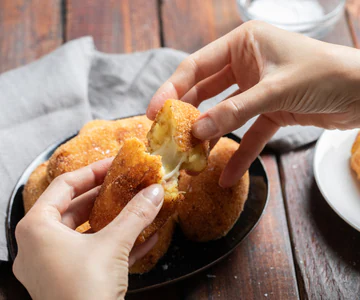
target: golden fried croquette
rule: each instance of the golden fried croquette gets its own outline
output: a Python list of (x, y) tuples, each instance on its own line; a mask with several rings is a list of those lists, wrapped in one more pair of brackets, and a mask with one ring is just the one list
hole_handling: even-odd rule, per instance
[[(145, 144), (136, 138), (132, 138), (125, 141), (110, 167), (102, 185), (98, 196), (96, 200), (89, 219), (91, 228), (96, 232), (100, 230), (113, 220), (133, 197), (144, 188), (153, 184), (159, 184), (163, 183), (164, 170), (163, 170), (160, 156), (156, 155), (150, 155), (147, 151)], [(165, 193), (163, 206), (155, 219), (139, 236), (135, 244), (141, 244), (163, 226), (166, 222), (174, 213), (177, 201), (181, 196), (177, 190), (177, 185), (171, 185), (171, 190), (167, 190), (167, 185), (164, 185)]]
[(31, 174), (24, 188), (23, 193), (23, 200), (25, 215), (35, 203), (44, 191), (45, 191), (49, 184), (47, 178), (46, 169), (47, 171), (48, 160), (38, 166)]
[(200, 172), (204, 170), (207, 164), (209, 145), (208, 141), (203, 142), (196, 138), (192, 134), (192, 126), (200, 114), (199, 110), (190, 104), (177, 100), (168, 99), (164, 104), (162, 108), (158, 113), (147, 136), (149, 141), (149, 145), (150, 151), (154, 154), (160, 154), (163, 158), (163, 165), (166, 170), (174, 170), (177, 166), (192, 172)]
[(183, 172), (181, 173), (179, 181), (179, 191), (185, 191), (184, 200), (179, 203), (178, 208), (178, 213), (179, 223), (182, 230), (186, 237), (194, 241), (203, 242), (218, 239), (226, 235), (234, 225), (241, 213), (248, 195), (249, 187), (249, 176), (248, 172), (244, 175), (236, 185), (231, 188), (221, 188), (218, 183), (222, 171), (232, 155), (237, 149), (239, 144), (232, 140), (227, 138), (221, 138), (211, 152), (209, 157), (207, 169), (197, 176), (190, 176)]
[(357, 135), (352, 147), (351, 152), (350, 164), (352, 169), (356, 172), (358, 178), (360, 181), (360, 131)]
[(158, 240), (152, 249), (143, 257), (134, 263), (129, 269), (129, 274), (141, 274), (149, 272), (158, 262), (166, 253), (171, 243), (176, 223), (172, 217), (158, 230)]
[(145, 115), (113, 121), (99, 120), (91, 121), (84, 125), (78, 135), (56, 149), (56, 150), (49, 160), (49, 164), (47, 170), (47, 175), (50, 182), (58, 176), (66, 172), (73, 171), (99, 160), (115, 156), (119, 150), (122, 143), (126, 138), (132, 137), (136, 137), (147, 143), (146, 135), (150, 128), (152, 123)]
[(157, 217), (138, 237), (136, 244), (142, 243), (162, 227), (169, 218), (175, 211), (177, 203), (184, 197), (178, 191), (178, 176), (182, 168), (196, 172), (202, 171), (207, 166), (208, 148), (208, 142), (203, 142), (193, 137), (191, 133), (191, 126), (200, 113), (196, 108), (189, 104), (176, 100), (167, 100), (162, 108), (158, 113), (147, 137), (149, 144), (147, 149), (143, 142), (135, 138), (125, 140), (110, 168), (94, 205), (90, 218), (90, 225), (94, 231), (100, 230), (114, 219), (131, 199), (141, 190), (150, 185), (156, 183), (162, 184), (165, 192), (164, 203)]

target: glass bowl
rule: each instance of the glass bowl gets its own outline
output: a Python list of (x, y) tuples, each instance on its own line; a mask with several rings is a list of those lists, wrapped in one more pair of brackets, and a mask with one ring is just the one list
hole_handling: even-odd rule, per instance
[(327, 34), (332, 29), (343, 13), (346, 1), (347, 0), (236, 0), (241, 17), (244, 22), (251, 20), (260, 20), (286, 30), (299, 33), (314, 38), (320, 38)]

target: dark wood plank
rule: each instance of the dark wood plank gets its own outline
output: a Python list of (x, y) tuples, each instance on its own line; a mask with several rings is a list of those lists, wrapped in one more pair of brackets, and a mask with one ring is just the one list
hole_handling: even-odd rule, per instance
[(0, 0), (0, 72), (14, 68), (29, 62), (49, 52), (59, 46), (62, 42), (61, 0), (49, 0), (45, 1), (37, 0)]
[[(62, 18), (61, 14), (62, 10), (61, 5), (61, 0), (49, 0), (45, 1), (37, 0), (0, 0), (0, 72), (2, 72), (18, 67), (34, 60), (46, 54), (61, 45), (63, 41)], [(0, 262), (0, 300), (7, 299), (26, 299), (27, 293), (25, 289), (16, 279), (12, 273), (12, 267), (11, 263)]]
[(293, 243), (295, 249), (296, 267), (301, 283), (300, 293), (303, 298), (314, 299), (359, 299), (360, 291), (360, 236), (358, 232), (342, 220), (330, 207), (321, 195), (314, 179), (312, 166), (314, 153), (314, 147), (290, 153), (281, 156), (281, 172), (286, 200)]
[(237, 9), (235, 0), (221, 0), (223, 1), (213, 0), (206, 1), (198, 0), (168, 0), (162, 2), (161, 9), (163, 28), (163, 34), (165, 46), (177, 49), (191, 53), (195, 51), (221, 36), (240, 25), (241, 21)]
[[(286, 154), (280, 156), (282, 182), (287, 211), (290, 230), (294, 252), (297, 275), (299, 282), (299, 290), (301, 298), (318, 299), (358, 299), (360, 286), (359, 282), (360, 270), (358, 259), (360, 240), (360, 236), (334, 213), (322, 197), (316, 185), (313, 174), (313, 162), (314, 146)], [(342, 18), (333, 30), (324, 40), (328, 42), (351, 46), (352, 40), (345, 18)]]
[(347, 16), (350, 27), (353, 40), (354, 44), (357, 48), (360, 48), (360, 1), (356, 0), (348, 0), (347, 3)]
[(157, 0), (124, 0), (120, 1), (74, 0), (66, 0), (67, 7), (66, 22), (66, 40), (74, 39), (86, 35), (92, 35), (98, 50), (106, 52), (129, 52), (146, 50), (152, 48), (160, 47), (160, 30), (158, 16), (158, 9)]
[(298, 294), (290, 242), (282, 194), (276, 159), (273, 155), (264, 155), (263, 160), (270, 178), (270, 199), (264, 215), (256, 228), (238, 247), (230, 256), (213, 267), (192, 278), (179, 283), (167, 288), (128, 297), (130, 299), (145, 299), (163, 299), (167, 295), (166, 299), (274, 299), (298, 299)]

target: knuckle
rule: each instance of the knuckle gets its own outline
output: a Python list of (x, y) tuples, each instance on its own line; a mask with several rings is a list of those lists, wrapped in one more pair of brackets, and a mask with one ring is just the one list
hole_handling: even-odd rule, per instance
[(151, 221), (150, 213), (149, 212), (149, 208), (146, 208), (137, 204), (131, 204), (127, 209), (127, 214), (129, 215), (133, 215), (144, 223), (150, 223)]
[(247, 32), (261, 30), (265, 27), (269, 26), (264, 22), (257, 20), (250, 20), (244, 23), (240, 26), (239, 25), (239, 29), (244, 31)]
[(230, 98), (227, 103), (232, 114), (234, 119), (239, 120), (241, 120), (244, 116), (246, 112), (246, 106), (243, 100), (233, 101), (235, 100)]
[(31, 230), (30, 228), (31, 228), (27, 223), (26, 219), (22, 219), (17, 225), (15, 229), (15, 234), (16, 240), (20, 240), (24, 237), (28, 235)]
[(195, 81), (198, 82), (203, 78), (202, 71), (197, 62), (197, 54), (195, 53), (187, 57), (184, 61), (183, 69), (187, 70), (191, 70), (195, 77)]
[(17, 278), (19, 279), (21, 269), (19, 265), (19, 254), (18, 254), (15, 259), (13, 264), (12, 269), (13, 272), (16, 277)]

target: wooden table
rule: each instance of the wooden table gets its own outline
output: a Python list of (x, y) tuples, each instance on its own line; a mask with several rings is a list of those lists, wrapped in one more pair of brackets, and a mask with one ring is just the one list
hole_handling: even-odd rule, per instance
[[(308, 299), (360, 299), (360, 234), (339, 218), (327, 204), (321, 195), (314, 180), (312, 168), (314, 144), (295, 151), (280, 155), (270, 153), (262, 154), (271, 182), (270, 201), (262, 220), (254, 231), (229, 257), (209, 270), (187, 280), (143, 294), (129, 295), (128, 299)], [(169, 47), (189, 52), (195, 51), (241, 24), (234, 0), (45, 0), (0, 0), (0, 72), (25, 64), (51, 51), (67, 41), (85, 35), (93, 35), (98, 50), (113, 53), (138, 51), (161, 47)], [(348, 1), (346, 13), (334, 30), (323, 40), (350, 46), (360, 46), (360, 0)], [(1, 263), (0, 268), (0, 299), (22, 299), (25, 291), (12, 275), (10, 263)], [(216, 275), (208, 278), (207, 274)]]

